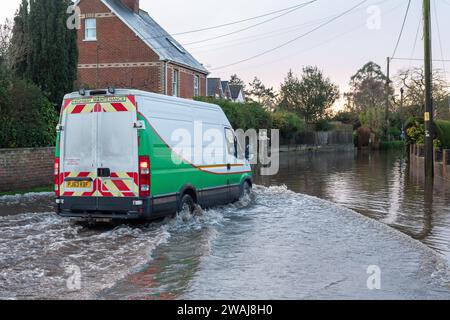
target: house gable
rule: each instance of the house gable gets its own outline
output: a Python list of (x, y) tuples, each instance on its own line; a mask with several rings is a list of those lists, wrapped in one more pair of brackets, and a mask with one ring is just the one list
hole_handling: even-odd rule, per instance
[(162, 60), (177, 64), (181, 66), (189, 68), (205, 74), (206, 75), (210, 72), (200, 63), (177, 41), (154, 20), (150, 16), (146, 11), (140, 9), (138, 14), (132, 11), (120, 0), (100, 0), (113, 12), (145, 43), (157, 53)]
[[(113, 2), (122, 6), (122, 10), (143, 20), (147, 14), (141, 10), (139, 16), (117, 0), (80, 0), (77, 4), (81, 10), (81, 28), (78, 32), (79, 63), (78, 68), (78, 85), (91, 88), (111, 86), (127, 88), (133, 88), (158, 93), (171, 95), (172, 91), (171, 72), (175, 69), (179, 70), (180, 74), (179, 88), (180, 96), (186, 98), (192, 98), (194, 94), (194, 82), (196, 76), (200, 78), (200, 95), (206, 95), (206, 71), (200, 71), (190, 66), (163, 58), (158, 51), (153, 49), (135, 30), (123, 17), (117, 15), (114, 9), (107, 5)], [(93, 41), (85, 40), (85, 23), (88, 18), (96, 18), (97, 39)]]
[(207, 94), (209, 97), (213, 97), (219, 99), (220, 99), (224, 98), (224, 94), (222, 86), (221, 79), (219, 78), (208, 78), (207, 81)]
[(224, 96), (226, 99), (231, 100), (231, 92), (230, 88), (229, 83), (228, 81), (222, 81), (222, 88)]
[(230, 89), (232, 97), (232, 100), (236, 102), (244, 102), (245, 100), (244, 92), (243, 91), (243, 87), (239, 85), (230, 85)]

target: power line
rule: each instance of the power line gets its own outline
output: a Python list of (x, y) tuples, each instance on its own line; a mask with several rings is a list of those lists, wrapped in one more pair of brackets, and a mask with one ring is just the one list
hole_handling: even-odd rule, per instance
[(231, 32), (217, 36), (200, 40), (184, 44), (186, 46), (200, 43), (215, 40), (242, 32), (256, 27), (262, 25), (280, 18), (298, 10), (318, 1), (319, 0), (312, 0), (310, 1), (302, 4), (280, 15), (271, 18), (250, 26)]
[(274, 11), (268, 13), (253, 17), (236, 21), (210, 27), (206, 27), (198, 29), (182, 32), (172, 34), (173, 36), (186, 34), (195, 33), (211, 30), (242, 23), (254, 20), (265, 17), (282, 12), (296, 8), (300, 6), (304, 5), (304, 3), (282, 9)]
[(262, 52), (258, 54), (248, 58), (232, 63), (222, 66), (215, 68), (210, 69), (212, 70), (217, 70), (222, 69), (249, 61), (254, 59), (260, 57), (277, 50), (290, 44), (316, 31), (335, 21), (344, 16), (368, 1), (369, 0), (364, 0), (359, 3), (335, 17), (313, 29), (305, 33), (279, 45), (271, 49)]
[[(245, 45), (261, 40), (264, 40), (282, 35), (291, 33), (305, 27), (312, 27), (319, 23), (327, 20), (336, 16), (336, 14), (321, 18), (316, 19), (303, 23), (292, 26), (279, 29), (267, 32), (239, 38), (215, 44), (206, 44), (199, 46), (190, 48), (190, 51), (194, 53), (194, 54), (198, 53), (209, 52), (236, 46)], [(373, 5), (381, 5), (389, 0), (381, 0)], [(360, 10), (364, 10), (364, 8), (355, 11), (355, 13)]]
[(409, 0), (408, 3), (407, 7), (403, 21), (400, 33), (395, 47), (394, 51), (392, 55), (392, 57), (395, 57), (398, 48), (403, 34), (404, 29), (407, 19), (409, 12), (409, 11), (411, 4), (411, 0)]
[[(312, 0), (307, 2), (306, 2), (296, 6), (292, 9), (280, 15), (271, 18), (250, 26), (229, 33), (206, 39), (199, 40), (194, 42), (181, 44), (182, 46), (186, 46), (204, 42), (212, 41), (213, 40), (218, 39), (242, 32), (261, 25), (272, 21), (291, 13), (307, 6), (320, 0)], [(167, 38), (167, 35), (161, 35), (163, 36), (144, 37), (141, 39), (148, 40), (162, 38)], [(174, 45), (168, 45), (166, 46), (154, 47), (155, 50), (159, 49), (163, 49), (172, 48)]]
[[(245, 67), (240, 70), (245, 70), (253, 68), (258, 68), (272, 64), (278, 62), (291, 58), (291, 57), (300, 55), (320, 47), (326, 44), (328, 44), (338, 39), (356, 31), (363, 27), (367, 26), (366, 22), (344, 32), (342, 32), (327, 39), (322, 42), (308, 48), (282, 57), (278, 57), (276, 60), (274, 59), (256, 65)], [(396, 11), (396, 10), (402, 6), (402, 3), (390, 9), (385, 15), (389, 15)], [(376, 3), (379, 4), (386, 2), (386, 0)]]
[[(420, 31), (422, 24), (422, 19), (420, 15), (418, 26), (416, 33), (415, 40), (413, 46), (413, 48), (411, 52), (410, 59), (412, 59), (415, 53), (420, 32)], [(409, 67), (408, 69), (412, 68), (411, 67), (412, 61), (410, 61)]]
[[(396, 58), (392, 58), (391, 60), (408, 61), (423, 61), (423, 59), (417, 58), (402, 58), (394, 57)], [(446, 62), (446, 63), (450, 62), (450, 59), (434, 59), (431, 61), (436, 62)]]
[(311, 27), (330, 17), (310, 21), (299, 25), (298, 25), (287, 28), (280, 29), (273, 31), (240, 38), (236, 39), (226, 42), (218, 43), (214, 45), (205, 45), (189, 49), (194, 53), (207, 52), (214, 51), (225, 48), (238, 46), (244, 44), (246, 45), (260, 40), (265, 40), (271, 38), (278, 37), (282, 35), (289, 34), (293, 32), (298, 32), (299, 29), (303, 29), (306, 27)]

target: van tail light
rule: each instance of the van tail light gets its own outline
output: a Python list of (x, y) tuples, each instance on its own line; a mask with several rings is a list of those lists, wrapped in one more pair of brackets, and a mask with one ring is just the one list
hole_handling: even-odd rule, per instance
[(141, 198), (150, 197), (150, 158), (147, 156), (140, 156), (139, 159), (139, 195)]
[(55, 193), (56, 197), (60, 197), (60, 183), (59, 179), (60, 175), (60, 160), (58, 156), (56, 159), (55, 157), (54, 168), (54, 179)]

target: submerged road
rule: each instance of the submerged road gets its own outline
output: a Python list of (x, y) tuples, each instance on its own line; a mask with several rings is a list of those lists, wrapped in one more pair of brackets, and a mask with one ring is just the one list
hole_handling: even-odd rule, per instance
[[(183, 216), (145, 225), (88, 228), (58, 217), (45, 209), (51, 206), (51, 195), (47, 194), (0, 198), (0, 297), (8, 299), (31, 299), (42, 298), (73, 299), (316, 299), (450, 299), (450, 274), (446, 261), (432, 249), (392, 228), (326, 201), (289, 191), (284, 187), (256, 187), (253, 198), (239, 203), (203, 212), (196, 216)], [(367, 283), (370, 276), (368, 270), (380, 270), (380, 290), (369, 290)], [(24, 202), (30, 205), (30, 211), (17, 212)], [(72, 281), (80, 270), (79, 287)]]

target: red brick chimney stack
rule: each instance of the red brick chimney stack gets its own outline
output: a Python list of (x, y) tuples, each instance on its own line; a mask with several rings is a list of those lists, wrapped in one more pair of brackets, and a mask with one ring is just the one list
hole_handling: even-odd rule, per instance
[(134, 12), (137, 13), (139, 13), (139, 0), (122, 0), (122, 2)]

